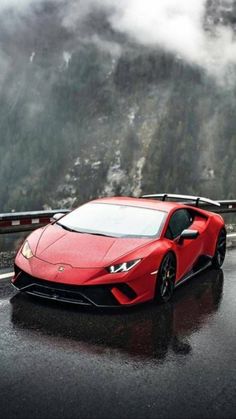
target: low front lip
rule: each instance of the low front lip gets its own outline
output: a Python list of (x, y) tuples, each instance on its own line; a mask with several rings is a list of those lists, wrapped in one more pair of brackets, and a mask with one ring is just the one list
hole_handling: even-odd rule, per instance
[(65, 302), (75, 304), (100, 307), (119, 307), (120, 303), (115, 298), (112, 293), (113, 285), (104, 285), (94, 286), (62, 284), (35, 278), (28, 274), (20, 270), (16, 276), (15, 280), (12, 284), (17, 290), (45, 299), (59, 301), (65, 303)]

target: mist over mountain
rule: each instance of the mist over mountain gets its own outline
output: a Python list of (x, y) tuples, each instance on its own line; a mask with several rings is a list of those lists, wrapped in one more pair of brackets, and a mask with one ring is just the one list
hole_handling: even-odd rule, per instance
[(97, 196), (119, 194), (138, 195), (142, 193), (169, 192), (194, 193), (222, 199), (236, 196), (236, 0), (200, 0), (193, 2), (186, 0), (120, 0), (47, 0), (3, 0), (0, 5), (0, 180), (1, 212), (16, 210), (30, 210), (50, 207), (71, 207)]

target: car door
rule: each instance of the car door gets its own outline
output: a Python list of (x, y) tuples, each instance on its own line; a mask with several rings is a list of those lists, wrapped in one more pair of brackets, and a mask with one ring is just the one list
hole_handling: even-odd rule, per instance
[(194, 263), (200, 255), (201, 250), (200, 241), (201, 243), (200, 235), (197, 239), (185, 240), (180, 244), (178, 242), (178, 238), (185, 229), (191, 228), (191, 224), (193, 223), (193, 217), (189, 210), (184, 208), (177, 210), (172, 215), (169, 221), (165, 236), (167, 238), (173, 242), (173, 249), (177, 257), (177, 279), (179, 280), (191, 270)]

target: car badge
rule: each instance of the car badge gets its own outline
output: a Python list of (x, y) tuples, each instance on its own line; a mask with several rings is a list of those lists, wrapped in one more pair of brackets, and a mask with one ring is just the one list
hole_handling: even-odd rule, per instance
[(58, 269), (59, 272), (63, 272), (65, 270), (64, 266), (60, 266)]

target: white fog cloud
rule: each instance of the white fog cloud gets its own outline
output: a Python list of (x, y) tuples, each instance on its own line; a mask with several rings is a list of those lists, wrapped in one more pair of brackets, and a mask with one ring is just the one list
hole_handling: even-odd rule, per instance
[[(206, 0), (198, 0), (196, 1), (186, 0), (118, 0), (75, 0), (69, 2), (66, 15), (64, 17), (64, 25), (68, 28), (75, 28), (94, 8), (101, 9), (109, 12), (109, 20), (112, 26), (115, 30), (127, 35), (136, 42), (142, 45), (152, 47), (158, 47), (175, 54), (192, 64), (199, 65), (212, 74), (216, 76), (222, 76), (226, 68), (232, 64), (236, 64), (236, 43), (235, 36), (232, 29), (218, 26), (214, 35), (204, 30), (203, 24), (206, 7)], [(226, 6), (229, 11), (234, 0), (228, 0)]]
[(198, 51), (202, 46), (203, 40), (202, 21), (205, 9), (205, 0), (199, 0), (195, 3), (188, 0), (155, 0), (130, 0), (126, 2), (122, 0), (122, 8), (114, 12), (110, 20), (115, 28), (120, 31), (128, 34), (140, 43), (153, 46), (157, 45), (170, 51), (180, 53), (187, 58), (195, 59)]
[[(231, 64), (236, 64), (236, 44), (235, 35), (232, 29), (217, 25), (214, 35), (204, 30), (203, 23), (207, 0), (93, 0), (49, 0), (53, 3), (61, 3), (62, 25), (75, 32), (92, 10), (101, 9), (108, 13), (108, 18), (114, 30), (126, 35), (141, 45), (160, 48), (177, 55), (191, 64), (199, 65), (212, 74), (221, 76)], [(44, 0), (0, 0), (0, 11), (10, 7), (20, 11), (26, 10), (28, 6), (40, 4)], [(229, 10), (234, 0), (227, 0), (225, 7)]]

